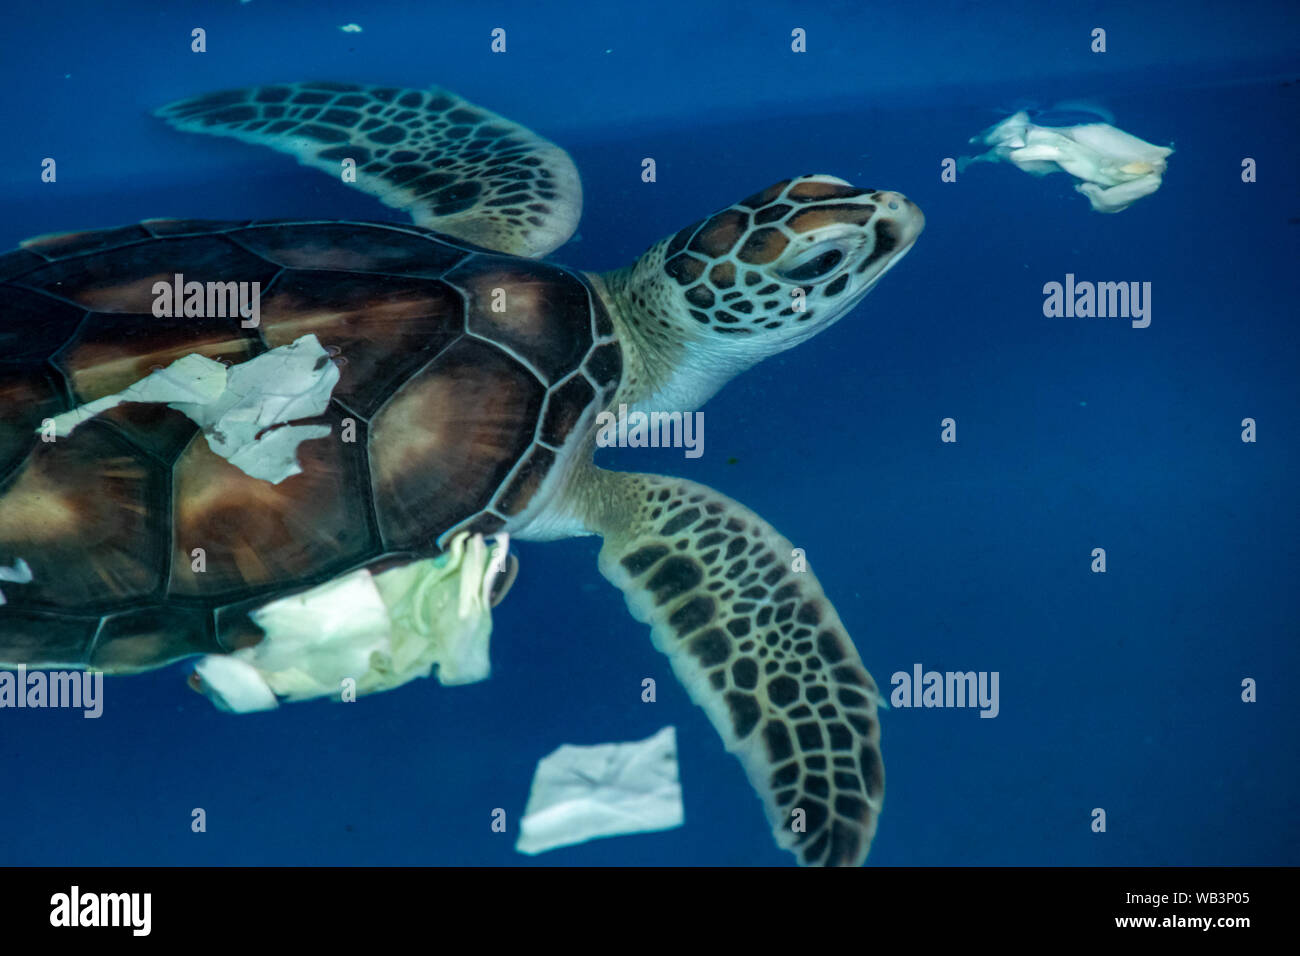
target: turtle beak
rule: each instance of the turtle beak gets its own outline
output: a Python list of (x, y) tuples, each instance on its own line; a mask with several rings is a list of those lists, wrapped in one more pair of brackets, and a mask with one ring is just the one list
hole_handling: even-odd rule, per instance
[(877, 203), (882, 215), (890, 224), (897, 243), (897, 248), (901, 250), (911, 246), (923, 231), (925, 224), (925, 216), (917, 205), (900, 193), (892, 191), (879, 191), (871, 197)]

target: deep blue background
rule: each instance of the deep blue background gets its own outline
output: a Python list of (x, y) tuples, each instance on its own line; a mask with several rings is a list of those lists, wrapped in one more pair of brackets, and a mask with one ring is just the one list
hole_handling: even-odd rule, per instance
[[(906, 193), (925, 209), (929, 226), (912, 253), (851, 316), (812, 342), (750, 371), (707, 406), (705, 457), (631, 450), (601, 455), (606, 466), (674, 472), (715, 486), (760, 512), (806, 551), (877, 680), (913, 667), (1001, 672), (1001, 716), (987, 721), (971, 710), (894, 710), (883, 717), (888, 793), (873, 864), (1299, 864), (1296, 441), (1299, 31), (1295, 4), (1002, 4), (714, 4), (673, 0), (591, 14), (580, 4), (300, 4), (192, 4), (43, 3), (8, 12), (0, 59), (6, 146), (0, 158), (0, 246), (43, 232), (116, 225), (154, 216), (396, 218), (394, 212), (272, 152), (170, 132), (146, 113), (174, 97), (252, 83), (312, 78), (452, 88), (569, 147), (584, 176), (587, 205), (579, 236), (555, 258), (589, 270), (624, 265), (660, 236), (789, 174), (816, 171)], [(106, 714), (96, 722), (68, 712), (0, 711), (0, 863), (784, 864), (743, 774), (595, 567), (596, 539), (519, 546), (522, 575), (495, 619), (492, 679), (463, 689), (422, 682), (351, 705), (299, 703), (265, 715), (225, 716), (184, 688), (185, 666), (107, 682)], [(610, 839), (529, 859), (512, 851), (535, 762), (559, 744), (639, 739), (676, 724), (688, 822), (673, 832)], [(1126, 131), (1177, 148), (1161, 191), (1115, 217), (1092, 213), (1064, 175), (1036, 180), (1009, 166), (974, 166), (953, 185), (939, 181), (940, 162), (1014, 105), (1084, 97), (1106, 104)], [(1042, 317), (1042, 286), (1070, 272), (1082, 279), (1152, 282), (1153, 323)], [(58, 158), (58, 185), (37, 181), (42, 157)], [(1107, 28), (1110, 53), (1089, 53), (1088, 31)], [(192, 26), (207, 28), (209, 54), (188, 52)], [(490, 833), (492, 808), (510, 813), (511, 834)], [(488, 52), (490, 29), (507, 29), (508, 54)], [(809, 53), (788, 51), (793, 26), (808, 30)], [(957, 419), (959, 443), (939, 443), (939, 421)], [(1259, 183), (1240, 182), (1242, 157), (1259, 161)], [(1108, 573), (1089, 573), (1090, 550), (1107, 549)], [(1108, 833), (1089, 831), (1091, 808), (1107, 809)], [(190, 832), (191, 808), (207, 809), (208, 833)], [(658, 703), (640, 703), (640, 681), (658, 680)], [(658, 183), (639, 181), (644, 156), (657, 158)], [(1240, 702), (1242, 678), (1258, 680), (1259, 702)], [(1258, 443), (1238, 440), (1246, 416), (1259, 421)]]

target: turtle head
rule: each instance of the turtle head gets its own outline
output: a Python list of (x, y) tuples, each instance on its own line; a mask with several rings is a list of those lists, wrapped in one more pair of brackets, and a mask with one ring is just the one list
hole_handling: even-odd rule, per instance
[(686, 364), (715, 369), (726, 378), (827, 328), (853, 308), (912, 245), (924, 227), (924, 216), (916, 205), (897, 192), (858, 188), (832, 175), (809, 175), (779, 182), (655, 244), (634, 266), (606, 277), (625, 317), (643, 348), (667, 348), (678, 353), (669, 360), (674, 369)]
[(691, 320), (717, 334), (750, 337), (777, 352), (825, 328), (852, 309), (888, 269), (907, 252), (925, 225), (921, 210), (899, 193), (857, 188), (835, 176), (815, 175), (782, 181), (674, 235), (665, 247), (664, 275), (679, 287)]

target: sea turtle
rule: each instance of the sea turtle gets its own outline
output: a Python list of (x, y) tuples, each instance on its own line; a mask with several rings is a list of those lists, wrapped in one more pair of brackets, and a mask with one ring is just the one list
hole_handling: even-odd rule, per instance
[[(846, 314), (909, 249), (923, 227), (922, 213), (900, 193), (858, 188), (829, 175), (786, 178), (658, 242), (629, 267), (594, 275), (540, 260), (575, 230), (582, 202), (578, 173), (565, 151), (520, 126), (450, 93), (334, 83), (299, 83), (208, 94), (165, 106), (157, 114), (177, 128), (263, 143), (337, 176), (410, 215), (414, 222), (148, 220), (121, 228), (38, 237), (0, 258), (0, 566), (26, 561), (31, 582), (5, 585), (0, 615), (0, 660), (4, 665), (90, 667), (117, 674), (154, 668), (193, 654), (227, 652), (261, 639), (248, 611), (354, 569), (434, 554), (460, 529), (537, 540), (600, 534), (599, 571), (615, 585), (744, 768), (765, 806), (776, 840), (805, 864), (858, 864), (866, 858), (884, 795), (875, 684), (815, 576), (792, 561), (792, 545), (759, 516), (707, 486), (672, 477), (601, 470), (593, 465), (597, 414), (607, 409), (694, 411), (737, 373), (814, 335)], [(332, 436), (300, 445), (302, 472), (277, 484), (251, 477), (215, 455), (185, 416), (162, 405), (120, 405), (53, 443), (37, 437), (43, 419), (117, 391), (187, 353), (235, 363), (313, 332), (342, 362), (327, 414)], [(261, 283), (260, 327), (245, 328), (238, 317), (155, 318), (152, 288), (177, 274), (202, 281)], [(191, 574), (190, 548), (205, 548), (206, 572)], [(358, 430), (355, 442), (338, 440), (348, 420)]]

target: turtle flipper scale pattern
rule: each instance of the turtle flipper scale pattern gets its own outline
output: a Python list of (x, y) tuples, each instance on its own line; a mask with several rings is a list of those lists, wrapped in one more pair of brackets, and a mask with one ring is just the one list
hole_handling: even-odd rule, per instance
[(654, 644), (670, 658), (674, 673), (709, 717), (730, 751), (738, 756), (764, 804), (776, 841), (805, 865), (858, 865), (867, 855), (883, 800), (884, 780), (877, 709), (881, 695), (812, 571), (790, 571), (791, 544), (755, 513), (704, 486), (675, 478), (596, 471), (584, 518), (590, 528), (605, 537), (598, 561), (602, 574), (624, 592), (633, 617), (651, 625)]
[(155, 113), (180, 130), (228, 136), (294, 155), (300, 163), (337, 176), (348, 158), (355, 162), (356, 187), (409, 214), (419, 224), (492, 250), (538, 258), (562, 244), (575, 231), (582, 205), (580, 178), (567, 152), (524, 127), (439, 88), (426, 91), (377, 86), (321, 82), (261, 86), (213, 93), (171, 103)]

